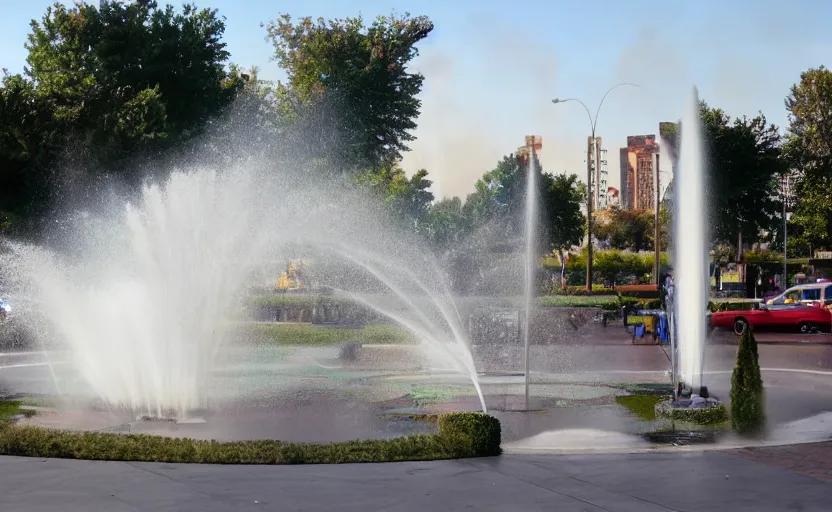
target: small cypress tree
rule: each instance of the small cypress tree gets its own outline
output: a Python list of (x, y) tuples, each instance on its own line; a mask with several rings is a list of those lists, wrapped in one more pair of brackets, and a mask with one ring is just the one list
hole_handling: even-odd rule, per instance
[(738, 433), (752, 435), (761, 432), (765, 422), (763, 384), (760, 369), (756, 340), (750, 328), (741, 336), (737, 356), (737, 362), (732, 375), (731, 400), (732, 423), (733, 427)]

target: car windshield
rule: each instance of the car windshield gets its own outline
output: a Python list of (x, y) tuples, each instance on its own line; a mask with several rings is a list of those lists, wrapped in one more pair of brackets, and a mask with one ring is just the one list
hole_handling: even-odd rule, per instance
[(786, 292), (772, 300), (772, 304), (778, 305), (795, 303), (800, 301), (802, 296), (800, 289), (794, 289), (788, 290)]

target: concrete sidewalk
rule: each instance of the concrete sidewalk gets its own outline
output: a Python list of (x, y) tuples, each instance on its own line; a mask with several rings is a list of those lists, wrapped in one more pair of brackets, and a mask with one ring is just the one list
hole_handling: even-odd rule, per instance
[[(436, 462), (321, 466), (223, 466), (71, 461), (0, 457), (0, 508), (3, 512), (72, 511), (241, 511), (266, 510), (295, 511), (443, 511), (462, 510), (491, 511), (627, 512), (708, 511), (828, 511), (832, 505), (832, 484), (796, 466), (786, 470), (754, 459), (747, 451), (729, 452), (559, 456), (551, 455), (505, 455), (497, 458)], [(832, 449), (828, 444), (789, 448), (807, 453)], [(782, 447), (753, 450), (758, 459), (769, 457)]]

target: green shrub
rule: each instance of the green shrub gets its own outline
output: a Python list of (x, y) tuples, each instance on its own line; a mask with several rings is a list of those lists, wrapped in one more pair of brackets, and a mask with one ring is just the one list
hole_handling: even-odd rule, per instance
[(617, 307), (629, 306), (630, 307), (636, 307), (639, 309), (659, 309), (661, 306), (661, 299), (653, 298), (638, 298), (619, 295), (617, 302)]
[(438, 417), (439, 432), (435, 434), (422, 434), (390, 439), (360, 440), (324, 444), (290, 443), (273, 440), (222, 442), (137, 434), (68, 431), (0, 422), (0, 454), (17, 456), (99, 460), (181, 463), (246, 464), (302, 464), (383, 462), (433, 460), (496, 455), (500, 453), (500, 423), (496, 418), (480, 413), (450, 413)]
[(501, 426), (499, 420), (488, 414), (471, 412), (451, 413), (440, 416), (438, 423), (440, 431), (440, 436), (446, 436), (462, 449), (459, 457), (470, 457), (495, 456), (501, 454)]
[[(585, 296), (590, 295), (586, 290), (586, 286), (567, 286), (563, 288), (559, 287), (552, 290), (552, 295), (567, 296)], [(616, 291), (612, 288), (608, 288), (598, 284), (592, 284), (592, 291), (591, 295), (595, 296), (598, 295), (616, 295)]]
[(676, 408), (670, 407), (670, 403), (666, 401), (656, 404), (655, 411), (656, 416), (666, 418), (675, 421), (686, 422), (695, 424), (708, 426), (715, 425), (726, 422), (729, 416), (727, 407), (721, 403), (702, 408)]
[[(642, 280), (646, 276), (652, 274), (654, 270), (654, 252), (632, 252), (611, 249), (595, 251), (593, 263), (593, 280), (600, 278), (605, 281), (623, 283), (631, 276), (635, 276)], [(586, 266), (586, 250), (585, 247), (581, 254), (573, 255), (567, 263), (566, 272), (585, 275), (584, 270)], [(669, 257), (667, 253), (662, 253), (660, 263), (662, 267), (667, 267), (669, 263)]]
[(761, 433), (765, 423), (764, 406), (764, 392), (758, 357), (757, 343), (752, 332), (749, 328), (740, 339), (737, 355), (737, 362), (732, 374), (731, 399), (731, 416), (733, 428), (739, 433), (749, 435)]

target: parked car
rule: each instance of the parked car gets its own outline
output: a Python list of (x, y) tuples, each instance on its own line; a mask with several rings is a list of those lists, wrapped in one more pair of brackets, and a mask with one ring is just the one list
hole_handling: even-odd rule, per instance
[(788, 331), (795, 330), (803, 333), (820, 332), (832, 332), (832, 313), (828, 308), (796, 303), (787, 304), (765, 304), (750, 310), (720, 311), (710, 314), (710, 328), (731, 329), (738, 335), (743, 335), (750, 327), (754, 330), (783, 330)]
[(821, 282), (798, 285), (788, 289), (783, 293), (766, 301), (767, 305), (778, 305), (799, 304), (819, 306), (824, 306), (829, 309), (832, 309), (832, 282)]

